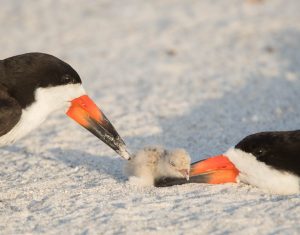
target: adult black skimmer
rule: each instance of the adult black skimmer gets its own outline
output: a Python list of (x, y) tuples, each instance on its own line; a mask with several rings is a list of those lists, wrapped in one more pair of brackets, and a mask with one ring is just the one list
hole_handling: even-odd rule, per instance
[(27, 134), (41, 124), (51, 112), (62, 107), (66, 109), (66, 114), (88, 130), (108, 145), (120, 155), (126, 159), (129, 159), (129, 155), (126, 149), (125, 144), (111, 123), (97, 106), (87, 95), (83, 88), (80, 77), (77, 73), (70, 65), (51, 55), (40, 53), (28, 53), (0, 60), (0, 145), (5, 145), (14, 142)]
[(222, 155), (211, 157), (207, 159), (196, 162), (191, 165), (190, 180), (186, 181), (182, 179), (168, 178), (162, 179), (156, 182), (156, 186), (169, 186), (177, 184), (192, 183), (203, 183), (218, 184), (232, 182), (241, 182), (253, 185), (271, 193), (280, 194), (291, 194), (300, 193), (300, 130), (294, 131), (270, 132), (264, 132), (258, 133), (248, 136), (238, 143), (235, 147), (231, 148)]

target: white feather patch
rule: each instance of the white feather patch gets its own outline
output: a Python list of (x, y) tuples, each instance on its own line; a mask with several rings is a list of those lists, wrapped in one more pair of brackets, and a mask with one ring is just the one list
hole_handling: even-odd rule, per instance
[(230, 148), (224, 155), (228, 157), (234, 164), (240, 172), (238, 177), (240, 181), (260, 188), (268, 192), (276, 194), (294, 194), (300, 192), (300, 182), (299, 178), (295, 175), (285, 171), (280, 171), (269, 166), (264, 163), (257, 160), (251, 153), (247, 153), (241, 150), (233, 148)]
[(69, 84), (60, 86), (44, 88), (38, 88), (35, 93), (35, 102), (28, 107), (22, 111), (21, 117), (19, 121), (14, 127), (13, 129), (6, 134), (0, 137), (0, 145), (4, 145), (12, 143), (21, 138), (40, 125), (46, 118), (49, 114), (58, 109), (64, 108), (68, 108), (72, 99), (76, 98), (85, 94), (83, 87), (79, 84)]

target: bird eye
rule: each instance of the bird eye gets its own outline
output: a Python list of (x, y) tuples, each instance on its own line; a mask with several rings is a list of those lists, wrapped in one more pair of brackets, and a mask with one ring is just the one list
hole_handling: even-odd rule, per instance
[(175, 167), (175, 163), (173, 162), (169, 162), (170, 165), (174, 167)]
[(260, 155), (264, 154), (265, 151), (262, 149), (260, 149), (256, 152)]
[(74, 80), (71, 76), (67, 75), (65, 75), (63, 76), (63, 80), (65, 83), (69, 83), (74, 82)]

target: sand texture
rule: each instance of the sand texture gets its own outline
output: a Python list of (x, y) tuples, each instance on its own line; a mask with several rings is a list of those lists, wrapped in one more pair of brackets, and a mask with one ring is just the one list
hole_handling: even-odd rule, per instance
[[(109, 118), (132, 151), (147, 145), (159, 144), (171, 148), (185, 148), (190, 154), (193, 161), (224, 152), (248, 134), (260, 131), (300, 129), (300, 0), (276, 0), (254, 1), (232, 0), (154, 0), (150, 1), (128, 0), (104, 1), (1, 0), (0, 5), (0, 32), (1, 58), (32, 51), (46, 52), (55, 55), (71, 64), (78, 71), (84, 82), (84, 87)], [(270, 195), (250, 186), (230, 184), (216, 186), (197, 184), (160, 188), (151, 187), (140, 189), (128, 184), (122, 170), (123, 160), (95, 137), (73, 122), (62, 112), (56, 112), (38, 129), (14, 145), (1, 148), (0, 169), (0, 234), (216, 234), (300, 234), (300, 195), (284, 196)]]

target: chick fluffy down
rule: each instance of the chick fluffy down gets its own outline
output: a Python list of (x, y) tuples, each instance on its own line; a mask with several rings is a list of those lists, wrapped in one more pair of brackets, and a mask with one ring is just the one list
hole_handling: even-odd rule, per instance
[(154, 185), (155, 180), (161, 177), (185, 177), (179, 171), (183, 169), (189, 171), (190, 167), (190, 162), (191, 160), (189, 154), (183, 149), (176, 149), (169, 151), (160, 146), (154, 146), (152, 147), (146, 147), (138, 151), (132, 156), (131, 160), (126, 162), (124, 169), (125, 173), (129, 178), (130, 183), (142, 186), (149, 186)]

